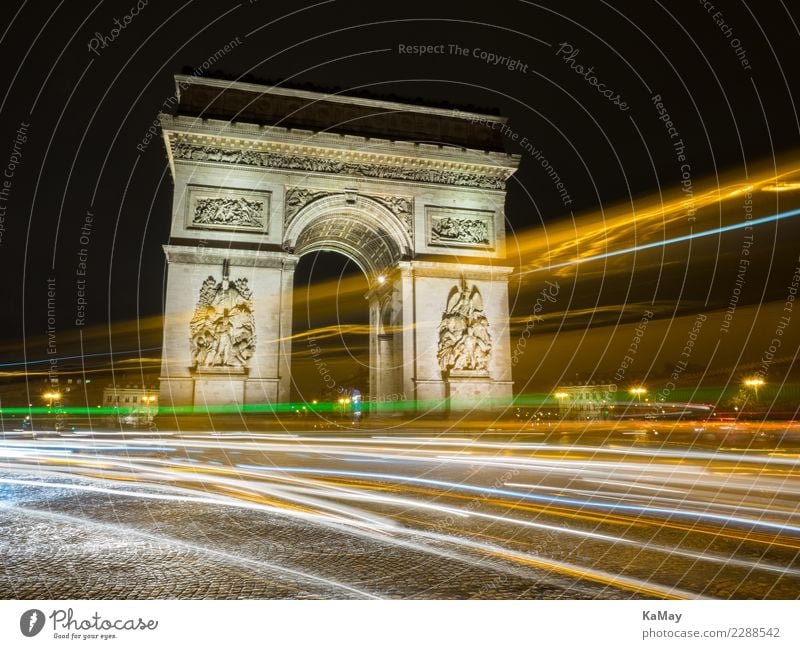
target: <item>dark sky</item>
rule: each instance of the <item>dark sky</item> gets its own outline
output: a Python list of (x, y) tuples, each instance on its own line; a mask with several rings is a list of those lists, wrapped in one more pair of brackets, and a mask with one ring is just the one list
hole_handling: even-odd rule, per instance
[[(228, 43), (232, 51), (210, 67), (218, 73), (318, 89), (363, 90), (388, 98), (495, 110), (511, 119), (507, 150), (524, 154), (521, 169), (509, 185), (508, 230), (541, 241), (579, 215), (590, 214), (677, 188), (685, 172), (695, 187), (715, 187), (721, 177), (747, 180), (754, 171), (791, 160), (800, 136), (797, 102), (800, 9), (785, 2), (495, 2), (491, 3), (433, 2), (371, 3), (342, 0), (306, 4), (298, 2), (149, 2), (128, 19), (134, 0), (97, 3), (3, 2), (0, 166), (14, 165), (5, 199), (0, 245), (5, 309), (0, 310), (0, 361), (8, 363), (45, 359), (48, 279), (55, 279), (58, 355), (80, 354), (76, 275), (80, 250), (86, 249), (84, 353), (101, 353), (159, 346), (164, 262), (161, 246), (168, 237), (172, 188), (162, 142), (156, 137), (137, 150), (174, 88), (173, 75), (200, 66)], [(617, 267), (601, 289), (596, 275), (573, 276), (575, 302), (560, 304), (561, 311), (651, 301), (680, 305), (673, 315), (724, 307), (732, 282), (728, 267), (712, 278), (721, 258), (736, 263), (740, 241), (715, 239), (693, 258), (690, 284), (699, 293), (682, 303), (686, 263), (677, 251), (664, 275), (661, 253), (634, 277), (634, 270)], [(776, 262), (751, 275), (746, 302), (755, 306), (763, 299), (780, 299), (797, 252), (798, 230), (787, 227), (765, 239), (759, 254)], [(524, 137), (551, 163), (570, 192), (567, 206), (532, 154), (519, 146)], [(514, 288), (515, 315), (525, 320), (540, 284), (536, 276)], [(445, 54), (400, 54), (400, 45), (443, 45)], [(637, 309), (616, 308), (609, 322), (638, 320)], [(492, 64), (480, 54), (520, 61), (514, 69)], [(705, 215), (710, 228), (736, 216), (712, 212)], [(87, 211), (94, 217), (87, 240), (80, 241)], [(535, 265), (536, 258), (513, 259), (515, 266)], [(572, 327), (593, 327), (595, 323), (577, 318)], [(644, 295), (633, 295), (628, 287), (648, 288)], [(115, 19), (126, 25), (114, 38)], [(333, 264), (327, 274), (336, 276), (343, 268)], [(784, 207), (763, 205), (764, 215)], [(668, 114), (675, 130), (658, 118)], [(680, 140), (686, 160), (677, 159)], [(636, 234), (622, 225), (616, 233)], [(607, 99), (593, 83), (609, 90)]]

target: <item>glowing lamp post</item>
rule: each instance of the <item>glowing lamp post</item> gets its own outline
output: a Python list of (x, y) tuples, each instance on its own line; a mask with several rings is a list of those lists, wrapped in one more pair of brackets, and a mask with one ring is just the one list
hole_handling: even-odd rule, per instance
[(643, 386), (634, 387), (628, 390), (630, 394), (635, 396), (637, 401), (641, 401), (642, 395), (647, 393), (647, 389)]
[(154, 414), (153, 409), (154, 404), (157, 399), (156, 395), (146, 395), (142, 398), (145, 404), (145, 415), (148, 422), (152, 422)]
[(744, 380), (743, 384), (747, 387), (752, 388), (754, 391), (756, 402), (758, 399), (758, 390), (761, 386), (766, 385), (764, 379), (757, 377), (753, 377)]
[(42, 395), (44, 399), (48, 400), (48, 409), (52, 409), (53, 403), (61, 398), (61, 394), (58, 392), (47, 392)]
[(561, 391), (557, 391), (553, 395), (557, 401), (560, 411), (566, 410), (566, 402), (569, 397), (569, 393)]

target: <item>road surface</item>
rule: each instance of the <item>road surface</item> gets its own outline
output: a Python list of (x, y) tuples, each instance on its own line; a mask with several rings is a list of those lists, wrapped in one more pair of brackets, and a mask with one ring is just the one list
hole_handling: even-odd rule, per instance
[(798, 598), (800, 594), (800, 442), (795, 424), (716, 426), (656, 423), (566, 424), (450, 431), (431, 423), (415, 428), (254, 432), (15, 432), (0, 438), (0, 596), (7, 598), (722, 598)]

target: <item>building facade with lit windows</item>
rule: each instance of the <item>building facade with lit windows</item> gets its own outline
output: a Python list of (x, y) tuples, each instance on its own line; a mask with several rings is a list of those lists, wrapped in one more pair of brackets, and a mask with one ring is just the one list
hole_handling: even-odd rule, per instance
[(559, 386), (554, 394), (558, 402), (562, 415), (574, 418), (586, 418), (593, 419), (607, 416), (609, 407), (612, 405), (617, 393), (617, 386), (613, 384), (586, 384), (580, 385)]
[(119, 410), (120, 416), (129, 416), (151, 418), (158, 412), (159, 391), (156, 384), (112, 384), (104, 387), (101, 405), (105, 408), (114, 408)]

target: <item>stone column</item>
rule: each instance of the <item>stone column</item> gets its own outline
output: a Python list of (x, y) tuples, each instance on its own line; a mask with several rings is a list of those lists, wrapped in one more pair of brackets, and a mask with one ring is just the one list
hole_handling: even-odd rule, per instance
[(393, 344), (394, 342), (392, 334), (386, 333), (382, 333), (378, 335), (378, 360), (379, 364), (378, 369), (379, 401), (385, 402), (390, 399), (393, 400), (396, 398), (396, 391), (394, 385), (394, 367)]
[(380, 395), (379, 379), (380, 373), (379, 369), (380, 363), (377, 334), (380, 321), (380, 312), (379, 301), (376, 295), (372, 292), (368, 292), (367, 297), (368, 302), (370, 326), (369, 331), (369, 379), (370, 391), (369, 398), (373, 408), (378, 403)]
[(401, 359), (399, 370), (400, 378), (399, 385), (407, 400), (414, 401), (418, 399), (415, 381), (416, 377), (416, 365), (415, 361), (416, 353), (415, 306), (413, 270), (410, 262), (399, 262), (399, 276), (396, 281), (398, 290), (401, 313), (400, 321), (402, 326), (398, 336), (400, 340), (399, 353)]
[(296, 256), (287, 254), (283, 260), (281, 279), (281, 299), (279, 329), (279, 342), (278, 391), (277, 400), (280, 404), (289, 402), (291, 393), (291, 362), (293, 326), (292, 322), (293, 308), (294, 272), (298, 260)]

